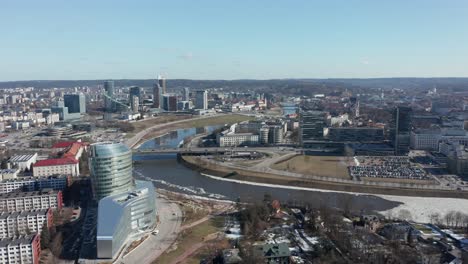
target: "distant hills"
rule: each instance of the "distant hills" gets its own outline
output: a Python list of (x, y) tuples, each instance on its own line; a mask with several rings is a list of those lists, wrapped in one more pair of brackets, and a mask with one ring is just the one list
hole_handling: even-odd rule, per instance
[[(408, 89), (429, 89), (435, 86), (440, 89), (468, 90), (468, 78), (380, 78), (358, 79), (349, 79), (334, 78), (330, 79), (282, 79), (260, 80), (200, 80), (178, 79), (168, 79), (167, 82), (168, 87), (190, 87), (194, 89), (221, 87), (238, 88), (241, 90), (251, 88), (265, 88), (269, 89), (293, 87), (296, 86), (319, 86), (321, 85), (339, 87), (355, 87), (368, 88), (389, 89), (393, 88)], [(0, 88), (34, 87), (39, 88), (49, 88), (54, 87), (61, 88), (83, 86), (95, 86), (103, 83), (106, 80), (29, 80), (27, 81), (20, 81), (0, 82)], [(155, 81), (154, 79), (121, 79), (119, 80), (114, 80), (116, 86), (129, 86), (133, 85), (143, 87), (151, 87)]]

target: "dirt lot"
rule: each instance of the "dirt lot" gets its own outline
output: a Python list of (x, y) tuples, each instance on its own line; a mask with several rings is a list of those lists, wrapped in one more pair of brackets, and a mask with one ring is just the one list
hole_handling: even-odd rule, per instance
[(347, 167), (352, 161), (352, 158), (347, 157), (329, 156), (313, 156), (303, 155), (301, 156), (297, 156), (290, 159), (271, 166), (273, 169), (289, 171), (297, 173), (321, 176), (341, 178), (349, 179), (350, 177)]

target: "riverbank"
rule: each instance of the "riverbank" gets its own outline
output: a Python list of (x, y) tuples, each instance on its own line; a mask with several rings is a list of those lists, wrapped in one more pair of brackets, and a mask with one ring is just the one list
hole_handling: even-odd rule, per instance
[(201, 173), (207, 174), (224, 179), (244, 181), (258, 183), (299, 187), (345, 192), (354, 193), (403, 196), (418, 197), (432, 197), (455, 198), (468, 199), (468, 192), (452, 190), (417, 189), (415, 188), (404, 188), (386, 187), (374, 185), (355, 185), (344, 183), (302, 178), (293, 179), (285, 176), (268, 172), (260, 172), (238, 168), (232, 168), (211, 163), (207, 161), (203, 161), (196, 157), (190, 156), (182, 156), (180, 160), (184, 165)]

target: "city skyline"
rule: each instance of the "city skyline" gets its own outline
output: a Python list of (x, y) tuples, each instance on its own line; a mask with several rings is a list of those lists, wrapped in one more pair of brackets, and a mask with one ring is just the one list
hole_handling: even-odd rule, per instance
[(0, 67), (0, 81), (31, 80), (130, 79), (153, 79), (160, 73), (169, 79), (269, 79), (296, 78), (364, 78), (389, 77), (468, 77), (467, 64), (468, 52), (464, 45), (468, 40), (466, 26), (468, 18), (464, 15), (468, 9), (468, 3), (461, 1), (451, 1), (450, 5), (437, 1), (394, 1), (387, 3), (376, 3), (372, 1), (360, 1), (352, 3), (334, 1), (323, 3), (305, 1), (271, 2), (266, 1), (225, 3), (209, 1), (181, 1), (169, 2), (139, 1), (135, 4), (119, 1), (110, 1), (70, 3), (55, 1), (28, 1), (27, 5), (10, 2), (3, 3), (0, 13), (2, 41), (0, 52), (3, 63)]

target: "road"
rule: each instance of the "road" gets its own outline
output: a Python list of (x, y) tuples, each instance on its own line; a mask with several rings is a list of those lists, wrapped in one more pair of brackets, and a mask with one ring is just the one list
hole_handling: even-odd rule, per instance
[(182, 213), (178, 205), (163, 198), (158, 197), (156, 202), (160, 222), (158, 225), (159, 234), (155, 235), (151, 235), (141, 244), (138, 247), (128, 254), (115, 261), (115, 263), (123, 263), (134, 264), (132, 263), (144, 264), (151, 263), (158, 257), (168, 248), (171, 246), (176, 239), (180, 229), (182, 217)]

